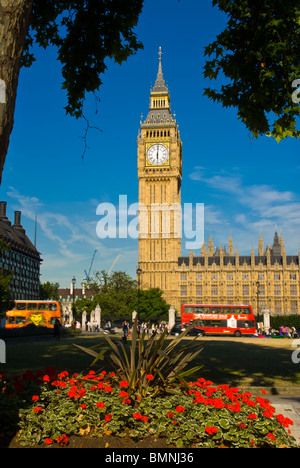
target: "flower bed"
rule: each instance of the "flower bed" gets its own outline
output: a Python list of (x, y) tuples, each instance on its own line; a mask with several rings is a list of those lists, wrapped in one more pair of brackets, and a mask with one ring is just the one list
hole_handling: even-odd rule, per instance
[(294, 422), (282, 415), (275, 414), (275, 410), (264, 396), (254, 397), (248, 392), (225, 385), (215, 385), (211, 382), (201, 378), (181, 386), (179, 394), (176, 386), (176, 393), (167, 395), (151, 398), (153, 374), (146, 375), (147, 385), (147, 394), (129, 393), (129, 382), (113, 372), (108, 373), (104, 371), (97, 375), (93, 370), (84, 376), (76, 375), (69, 376), (67, 371), (58, 374), (52, 369), (34, 375), (28, 371), (23, 377), (6, 381), (4, 376), (0, 376), (0, 421), (9, 421), (9, 411), (18, 408), (18, 422), (19, 426), (18, 443), (22, 446), (42, 444), (66, 446), (71, 435), (82, 436), (99, 437), (111, 435), (122, 438), (129, 437), (134, 440), (139, 440), (152, 435), (158, 438), (165, 438), (169, 446), (185, 448), (212, 447), (295, 447), (295, 441), (288, 428)]

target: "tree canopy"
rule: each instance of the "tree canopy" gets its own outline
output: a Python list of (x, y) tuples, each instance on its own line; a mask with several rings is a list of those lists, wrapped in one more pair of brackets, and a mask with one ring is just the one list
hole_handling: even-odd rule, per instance
[(42, 284), (40, 282), (39, 295), (39, 299), (42, 300), (58, 300), (59, 298), (58, 293), (59, 283), (55, 282), (56, 283), (52, 283), (48, 281), (47, 281)]
[(278, 142), (288, 136), (295, 137), (300, 137), (300, 132), (297, 128), (297, 118), (300, 114), (300, 105), (292, 100), (293, 88), (293, 83), (300, 78), (300, 7), (299, 0), (235, 0), (213, 0), (213, 4), (228, 15), (228, 21), (225, 30), (217, 36), (216, 40), (205, 48), (205, 55), (212, 59), (207, 60), (204, 69), (204, 75), (211, 80), (221, 78), (226, 82), (217, 90), (207, 87), (203, 93), (214, 101), (222, 103), (224, 107), (232, 107), (237, 108), (239, 117), (254, 137), (265, 134), (274, 137)]
[(82, 117), (86, 119), (88, 131), (89, 123), (83, 112), (83, 106), (87, 94), (92, 93), (96, 94), (102, 84), (101, 77), (107, 67), (106, 60), (111, 59), (120, 64), (144, 46), (137, 39), (134, 29), (137, 24), (143, 5), (143, 0), (0, 0), (0, 41), (1, 45), (0, 64), (0, 94), (4, 83), (5, 91), (5, 98), (0, 100), (0, 182), (9, 145), (10, 136), (13, 128), (15, 106), (20, 69), (22, 65), (30, 66), (34, 60), (33, 52), (33, 45), (37, 44), (45, 49), (49, 46), (56, 47), (58, 59), (62, 66), (62, 87), (66, 90), (67, 96), (66, 113), (77, 118)]
[(101, 308), (103, 317), (111, 320), (123, 318), (131, 320), (133, 311), (139, 312), (139, 319), (144, 320), (168, 318), (168, 312), (170, 307), (162, 297), (163, 294), (161, 290), (157, 288), (139, 291), (137, 287), (137, 282), (124, 272), (118, 271), (114, 272), (110, 275), (106, 275), (102, 270), (101, 274), (96, 274), (97, 277), (105, 278), (105, 283), (100, 285), (97, 281), (91, 283), (89, 287), (96, 292), (92, 300), (82, 299), (75, 302), (75, 307), (81, 314), (85, 309), (88, 314), (99, 304)]
[(23, 64), (29, 66), (35, 58), (31, 51), (31, 47), (34, 42), (45, 48), (51, 45), (57, 47), (58, 59), (62, 65), (63, 87), (67, 91), (68, 101), (65, 112), (76, 117), (81, 117), (83, 105), (86, 93), (97, 91), (102, 83), (100, 76), (104, 73), (107, 67), (105, 63), (105, 58), (111, 58), (120, 64), (143, 46), (137, 39), (133, 29), (136, 25), (143, 6), (143, 0), (42, 0), (34, 0), (32, 10), (32, 18), (29, 31), (26, 40)]

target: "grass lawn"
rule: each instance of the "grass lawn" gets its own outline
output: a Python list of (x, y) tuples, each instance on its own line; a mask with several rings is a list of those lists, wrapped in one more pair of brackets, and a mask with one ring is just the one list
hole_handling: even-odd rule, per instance
[[(292, 347), (293, 340), (281, 339), (269, 339), (255, 338), (205, 337), (198, 340), (199, 346), (204, 345), (204, 349), (199, 355), (193, 365), (203, 364), (204, 368), (197, 377), (203, 377), (212, 381), (216, 384), (226, 383), (231, 386), (239, 386), (243, 385), (250, 386), (272, 387), (279, 386), (300, 386), (300, 364), (292, 363), (292, 354), (296, 348)], [(91, 347), (102, 340), (102, 336), (84, 337), (63, 337), (59, 342), (51, 338), (43, 341), (7, 342), (6, 347), (6, 364), (0, 364), (0, 372), (9, 377), (22, 374), (25, 370), (29, 369), (34, 372), (43, 369), (48, 366), (54, 366), (60, 371), (66, 370), (70, 373), (85, 371), (92, 361), (92, 357), (82, 352), (72, 344), (75, 343), (87, 347)], [(127, 344), (128, 350), (130, 346), (130, 339)]]

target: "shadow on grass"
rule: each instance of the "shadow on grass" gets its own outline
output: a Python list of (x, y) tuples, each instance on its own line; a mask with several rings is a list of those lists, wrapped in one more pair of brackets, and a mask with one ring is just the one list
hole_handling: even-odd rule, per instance
[[(289, 349), (285, 346), (268, 346), (268, 341), (266, 340), (255, 343), (236, 340), (227, 340), (223, 338), (219, 340), (198, 340), (200, 346), (204, 345), (204, 349), (192, 363), (191, 367), (204, 364), (204, 369), (200, 371), (202, 375), (196, 375), (195, 378), (202, 377), (217, 384), (227, 384), (231, 386), (253, 386), (263, 388), (273, 388), (276, 394), (276, 387), (285, 386), (300, 386), (300, 366), (292, 362), (293, 347)], [(35, 373), (47, 367), (56, 367), (58, 372), (66, 370), (71, 374), (86, 371), (93, 359), (72, 345), (77, 343), (90, 348), (104, 339), (100, 336), (91, 338), (69, 338), (58, 341), (52, 340), (18, 343), (8, 343), (7, 348), (7, 364), (0, 364), (0, 372), (10, 377), (21, 375), (28, 369)], [(18, 419), (18, 409), (3, 405), (0, 409), (0, 420), (7, 422), (8, 431), (0, 430), (0, 447), (7, 447), (17, 431)], [(130, 349), (130, 339), (126, 346)], [(182, 345), (186, 344), (187, 340), (182, 340)]]
[[(223, 338), (211, 340), (199, 338), (197, 342), (200, 346), (204, 345), (204, 349), (190, 366), (194, 366), (204, 364), (205, 368), (201, 371), (201, 377), (211, 380), (215, 383), (225, 383), (236, 386), (243, 384), (255, 386), (291, 386), (300, 385), (300, 366), (292, 362), (292, 354), (295, 349), (291, 345), (293, 340), (289, 340), (288, 349), (285, 342), (282, 346), (268, 346), (268, 340), (258, 340), (257, 343), (242, 341)], [(104, 339), (101, 335), (97, 337), (79, 338), (64, 338), (59, 341), (54, 340), (18, 343), (7, 343), (7, 364), (0, 364), (0, 373), (10, 377), (21, 374), (29, 368), (34, 373), (46, 367), (56, 367), (58, 372), (66, 370), (71, 374), (81, 372), (89, 368), (93, 358), (76, 348), (72, 343), (76, 343), (88, 348), (100, 343)], [(127, 346), (129, 350), (132, 341), (128, 340)], [(182, 339), (182, 345), (186, 344), (188, 340)]]
[(256, 344), (236, 341), (228, 341), (224, 339), (217, 341), (206, 341), (204, 344), (204, 349), (199, 358), (205, 363), (205, 368), (202, 373), (204, 378), (208, 379), (217, 384), (227, 384), (231, 386), (238, 386), (242, 385), (251, 386), (273, 387), (280, 386), (296, 386), (300, 385), (300, 366), (292, 362), (292, 356), (293, 348), (289, 349), (281, 347), (277, 347), (269, 346), (260, 342)]

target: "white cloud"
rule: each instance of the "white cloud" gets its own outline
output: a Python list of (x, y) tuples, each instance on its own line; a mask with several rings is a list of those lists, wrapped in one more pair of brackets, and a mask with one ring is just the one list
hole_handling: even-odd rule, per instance
[(99, 246), (99, 242), (96, 238), (95, 231), (92, 230), (92, 224), (85, 219), (79, 217), (76, 220), (70, 215), (71, 220), (66, 216), (60, 213), (48, 211), (42, 202), (35, 197), (23, 195), (13, 188), (8, 192), (8, 196), (18, 201), (18, 205), (24, 216), (34, 221), (37, 213), (37, 224), (42, 231), (44, 236), (54, 243), (63, 256), (68, 257), (72, 255), (76, 255), (76, 253), (70, 251), (71, 246), (79, 242), (87, 244), (92, 247)]
[[(280, 190), (276, 187), (267, 184), (259, 185), (249, 185), (245, 184), (241, 176), (223, 171), (210, 175), (205, 168), (198, 166), (190, 175), (190, 179), (203, 184), (210, 189), (209, 194), (214, 196), (218, 195), (217, 207), (210, 207), (211, 212), (218, 212), (218, 217), (214, 221), (213, 217), (209, 220), (218, 224), (221, 219), (225, 226), (226, 224), (231, 226), (239, 236), (238, 243), (245, 245), (248, 241), (251, 249), (251, 243), (256, 242), (261, 231), (268, 244), (272, 242), (276, 224), (278, 231), (282, 232), (285, 241), (286, 249), (297, 253), (300, 239), (300, 199), (299, 194), (285, 190)], [(217, 234), (222, 237), (222, 232)], [(215, 230), (219, 230), (217, 225)], [(231, 203), (227, 203), (229, 199)]]
[(117, 270), (127, 271), (134, 276), (137, 262), (137, 241), (129, 242), (125, 238), (121, 245), (119, 239), (117, 245), (114, 239), (110, 239), (105, 243), (96, 236), (96, 227), (98, 219), (96, 212), (96, 203), (90, 200), (85, 203), (82, 210), (82, 203), (72, 204), (72, 212), (68, 209), (68, 215), (60, 213), (57, 209), (53, 210), (37, 198), (21, 194), (15, 188), (11, 187), (7, 195), (14, 201), (11, 205), (13, 209), (22, 211), (22, 216), (34, 221), (37, 213), (38, 235), (38, 243), (37, 247), (41, 252), (43, 261), (41, 265), (41, 281), (58, 281), (62, 287), (69, 286), (71, 279), (75, 274), (79, 286), (84, 276), (84, 270), (89, 270), (94, 250), (98, 251), (92, 268), (91, 275), (103, 269), (108, 271), (118, 255), (122, 254), (116, 265)]

